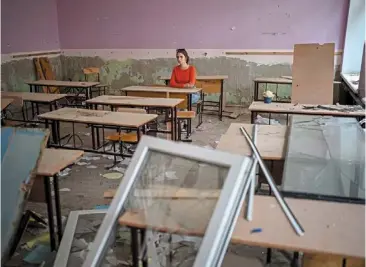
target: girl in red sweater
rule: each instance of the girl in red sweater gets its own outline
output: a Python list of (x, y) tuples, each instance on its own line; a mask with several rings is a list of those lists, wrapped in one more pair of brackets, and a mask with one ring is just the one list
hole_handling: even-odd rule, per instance
[[(170, 85), (171, 87), (182, 88), (191, 88), (195, 87), (196, 79), (196, 70), (194, 66), (189, 65), (189, 57), (187, 51), (184, 49), (177, 49), (176, 52), (176, 57), (178, 62), (178, 66), (174, 67), (171, 77), (170, 81)], [(192, 103), (196, 103), (199, 99), (201, 94), (197, 93), (192, 95)]]

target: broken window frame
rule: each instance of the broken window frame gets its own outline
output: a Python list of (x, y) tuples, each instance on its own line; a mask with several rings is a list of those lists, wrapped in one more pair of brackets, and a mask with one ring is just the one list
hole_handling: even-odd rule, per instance
[(75, 233), (79, 218), (79, 216), (98, 214), (106, 214), (108, 210), (78, 210), (76, 211), (71, 211), (69, 214), (65, 229), (63, 235), (61, 242), (58, 249), (56, 257), (54, 262), (54, 266), (61, 267), (67, 267), (68, 262), (72, 245), (74, 239)]
[(121, 183), (97, 233), (92, 246), (82, 267), (99, 267), (102, 262), (110, 244), (115, 240), (114, 231), (118, 224), (118, 218), (122, 215), (122, 210), (128, 198), (130, 192), (143, 170), (149, 153), (157, 152), (219, 166), (227, 168), (228, 172), (219, 197), (203, 237), (202, 243), (199, 249), (195, 260), (194, 267), (205, 267), (220, 266), (225, 254), (237, 216), (241, 207), (240, 203), (243, 192), (244, 185), (247, 179), (251, 163), (251, 158), (220, 151), (208, 149), (182, 143), (178, 143), (162, 139), (154, 138), (147, 136), (143, 136), (133, 156), (129, 166)]

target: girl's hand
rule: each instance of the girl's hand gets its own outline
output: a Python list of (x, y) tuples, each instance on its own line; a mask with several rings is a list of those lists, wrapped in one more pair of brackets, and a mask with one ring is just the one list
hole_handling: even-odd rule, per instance
[(183, 86), (186, 88), (192, 88), (195, 86), (193, 85), (188, 83)]

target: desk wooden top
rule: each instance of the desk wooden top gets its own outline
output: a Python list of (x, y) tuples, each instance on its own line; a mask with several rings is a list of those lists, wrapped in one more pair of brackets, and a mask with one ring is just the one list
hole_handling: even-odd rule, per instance
[(3, 97), (10, 98), (20, 98), (24, 101), (35, 102), (49, 103), (63, 98), (67, 96), (66, 94), (56, 94), (40, 93), (20, 92), (1, 92), (1, 96)]
[(101, 84), (98, 82), (86, 82), (68, 81), (48, 80), (39, 80), (35, 81), (26, 81), (25, 83), (29, 85), (49, 86), (60, 87), (69, 87), (86, 88), (95, 86)]
[(288, 84), (292, 84), (292, 79), (282, 78), (277, 78), (279, 77), (274, 78), (266, 77), (256, 77), (254, 80), (255, 82), (270, 83)]
[(120, 89), (123, 91), (142, 92), (153, 92), (168, 93), (193, 94), (201, 91), (203, 89), (199, 88), (179, 88), (167, 87), (161, 86), (163, 87), (147, 86), (131, 86)]
[[(249, 109), (250, 111), (261, 112), (283, 113), (292, 114), (305, 114), (316, 115), (333, 116), (332, 115), (349, 117), (360, 116), (365, 116), (365, 110), (361, 106), (355, 106), (333, 105), (321, 105), (327, 107), (338, 110), (329, 110), (320, 108), (310, 109), (302, 109), (305, 107), (316, 107), (319, 105), (305, 104), (279, 103), (273, 102), (269, 104), (259, 101), (255, 101), (250, 105)], [(347, 111), (341, 109), (347, 109), (353, 107), (357, 107), (360, 109), (357, 111)]]
[[(305, 252), (312, 253), (321, 253), (364, 258), (365, 244), (364, 236), (365, 232), (365, 207), (361, 205), (300, 199), (286, 199), (289, 206), (305, 230), (304, 236), (300, 237), (295, 233), (274, 197), (256, 195), (254, 198), (253, 221), (244, 220), (243, 210), (238, 219), (231, 239), (233, 243)], [(144, 211), (128, 211), (119, 218), (119, 224), (133, 227), (144, 228), (148, 227), (163, 231), (192, 235), (202, 236), (205, 230), (215, 204), (217, 200), (211, 199), (204, 199), (204, 205), (197, 205), (197, 199), (167, 199), (166, 203), (174, 216), (167, 216), (163, 213), (147, 225)], [(262, 233), (250, 233), (253, 228), (262, 228)], [(191, 214), (194, 208), (194, 214), (199, 214), (196, 219), (191, 216), (186, 216), (188, 210)]]
[[(196, 80), (200, 81), (211, 80), (224, 80), (228, 79), (228, 75), (212, 75), (208, 76), (196, 76)], [(162, 80), (170, 80), (171, 78), (171, 76), (163, 76), (159, 78)]]
[(38, 166), (37, 171), (37, 175), (44, 176), (48, 176), (50, 177), (56, 174), (68, 166), (72, 164), (84, 154), (84, 151), (79, 150), (59, 149), (45, 149), (42, 154)]
[(86, 103), (91, 104), (109, 105), (118, 106), (129, 106), (152, 107), (174, 107), (185, 101), (183, 99), (167, 98), (146, 98), (142, 97), (124, 96), (120, 96), (102, 95), (86, 101)]
[(2, 111), (8, 107), (13, 101), (14, 103), (14, 99), (12, 98), (6, 98), (2, 97), (1, 100), (1, 111)]
[[(257, 147), (263, 159), (268, 160), (284, 160), (286, 155), (287, 143), (288, 127), (279, 125), (258, 125)], [(252, 151), (247, 142), (245, 138), (240, 131), (240, 127), (244, 127), (246, 129), (250, 136), (252, 136), (252, 124), (248, 124), (232, 123), (229, 128), (227, 132), (222, 136), (216, 148), (216, 149), (232, 153), (248, 156), (252, 155)]]
[(45, 113), (38, 116), (39, 118), (44, 119), (52, 120), (69, 122), (88, 123), (95, 124), (112, 126), (129, 127), (139, 127), (157, 118), (157, 115), (153, 114), (144, 114), (130, 113), (120, 112), (104, 111), (83, 109), (71, 108), (63, 108), (54, 111)]

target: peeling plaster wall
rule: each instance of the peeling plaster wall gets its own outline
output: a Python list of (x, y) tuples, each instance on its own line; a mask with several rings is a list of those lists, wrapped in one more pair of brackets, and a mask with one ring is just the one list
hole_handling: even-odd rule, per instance
[[(188, 20), (177, 20), (177, 10), (170, 0), (158, 0), (154, 2), (142, 0), (107, 0), (51, 0), (57, 2), (58, 30), (62, 55), (51, 60), (58, 79), (83, 80), (82, 67), (101, 67), (101, 82), (111, 84), (111, 93), (119, 93), (118, 89), (132, 84), (154, 84), (161, 83), (157, 77), (169, 75), (175, 63), (175, 48), (182, 47), (187, 48), (199, 75), (228, 75), (229, 79), (224, 83), (226, 102), (230, 104), (247, 104), (252, 100), (253, 78), (260, 76), (275, 77), (283, 75), (291, 75), (292, 56), (275, 56), (267, 55), (245, 56), (228, 56), (224, 53), (231, 50), (272, 52), (273, 51), (291, 51), (294, 43), (323, 42), (335, 42), (337, 49), (342, 49), (349, 0), (325, 0), (320, 2), (316, 0), (303, 1), (273, 0), (260, 1), (254, 0), (229, 0), (224, 2), (220, 0), (205, 0), (197, 2), (190, 0), (180, 7), (179, 13), (187, 15)], [(31, 59), (13, 60), (2, 64), (2, 87), (6, 90), (27, 90), (23, 80), (34, 78), (34, 69)], [(337, 67), (340, 63), (340, 58), (336, 57)], [(284, 91), (290, 91), (287, 86)]]
[[(22, 59), (9, 61), (1, 64), (1, 89), (5, 91), (29, 91), (29, 86), (24, 81), (31, 80), (36, 80), (36, 75), (34, 66), (33, 59), (26, 58), (28, 59)], [(57, 79), (63, 79), (61, 64), (60, 56), (50, 58), (50, 62)]]
[[(172, 69), (176, 64), (176, 60), (172, 58), (138, 59), (114, 60), (116, 59), (104, 59), (100, 57), (93, 57), (85, 56), (81, 57), (75, 56), (62, 56), (61, 60), (63, 68), (64, 79), (83, 80), (84, 76), (82, 72), (82, 68), (94, 66), (101, 68), (101, 82), (106, 83), (111, 85), (111, 94), (119, 94), (121, 88), (131, 85), (143, 84), (147, 85), (152, 84), (165, 84), (158, 78), (161, 76), (166, 76), (170, 75)], [(231, 58), (223, 57), (205, 58), (196, 58), (192, 59), (192, 63), (197, 69), (199, 75), (217, 75), (221, 74), (230, 76), (224, 85), (226, 101), (229, 104), (247, 104), (251, 102), (252, 98), (253, 78), (257, 76), (274, 77), (278, 77), (282, 75), (291, 75), (291, 65), (286, 63), (271, 65), (260, 64), (236, 58)], [(282, 86), (286, 88), (289, 93), (289, 86)], [(217, 97), (211, 95), (211, 99), (216, 99)]]
[[(86, 67), (97, 67), (101, 68), (101, 82), (105, 84), (111, 84), (110, 94), (120, 94), (120, 89), (127, 86), (142, 84), (140, 85), (165, 84), (158, 78), (161, 76), (169, 76), (176, 63), (176, 59), (170, 58), (140, 59), (127, 59), (123, 60), (109, 59), (104, 59), (98, 56), (71, 56), (63, 55), (61, 59), (63, 70), (63, 79), (84, 80), (82, 69)], [(288, 62), (269, 64), (258, 63), (239, 58), (227, 57), (222, 57), (202, 58), (196, 58), (192, 59), (192, 63), (197, 69), (199, 75), (228, 75), (229, 79), (224, 84), (226, 104), (234, 104), (247, 105), (251, 103), (253, 96), (253, 90), (254, 86), (253, 79), (260, 76), (267, 77), (279, 77), (283, 75), (291, 75), (291, 70), (292, 64)], [(278, 89), (282, 96), (290, 96), (291, 86), (287, 85), (279, 85)], [(336, 80), (339, 76), (340, 62), (340, 57), (335, 58), (336, 63), (335, 74)], [(268, 89), (274, 91), (276, 85), (268, 85)], [(212, 95), (208, 100), (217, 100), (218, 96)]]
[[(159, 84), (158, 75), (169, 75), (172, 68), (176, 64), (174, 49), (182, 47), (187, 48), (199, 75), (213, 75), (217, 74), (228, 75), (230, 79), (224, 84), (226, 101), (230, 104), (248, 104), (251, 100), (251, 94), (253, 87), (253, 78), (260, 76), (277, 77), (283, 75), (291, 75), (292, 56), (274, 56), (268, 55), (227, 57), (224, 51), (233, 50), (292, 51), (294, 43), (335, 42), (337, 51), (343, 49), (343, 44), (349, 0), (294, 0), (290, 1), (286, 0), (204, 0), (200, 1), (188, 0), (178, 7), (169, 0), (148, 1), (144, 0), (107, 0), (59, 0), (58, 4), (60, 40), (63, 51), (62, 62), (64, 78), (79, 80), (83, 78), (81, 71), (82, 67), (102, 67), (101, 82), (111, 84), (112, 89), (111, 93), (119, 93), (118, 89), (131, 84)], [(335, 62), (340, 63), (339, 57)], [(289, 91), (289, 87), (283, 89)]]
[[(176, 63), (175, 57), (175, 50), (144, 50), (140, 49), (130, 50), (65, 50), (61, 58), (63, 69), (64, 79), (81, 80), (85, 79), (81, 69), (88, 67), (97, 67), (101, 68), (101, 82), (111, 85), (111, 94), (120, 94), (119, 89), (131, 85), (143, 84), (147, 85), (152, 84), (163, 84), (163, 81), (159, 80), (159, 76), (169, 76)], [(229, 79), (224, 84), (226, 104), (239, 104), (246, 105), (251, 102), (253, 95), (253, 79), (260, 76), (267, 77), (279, 77), (283, 75), (291, 75), (292, 55), (280, 56), (275, 55), (257, 56), (225, 56), (224, 50), (189, 50), (190, 55), (192, 55), (191, 62), (196, 68), (199, 75), (228, 75)], [(291, 87), (287, 85), (280, 85), (279, 89), (283, 96), (289, 95)], [(336, 73), (339, 68), (341, 57), (335, 56)], [(275, 85), (268, 85), (268, 89), (273, 90)], [(211, 96), (211, 99), (217, 99), (217, 96)]]

